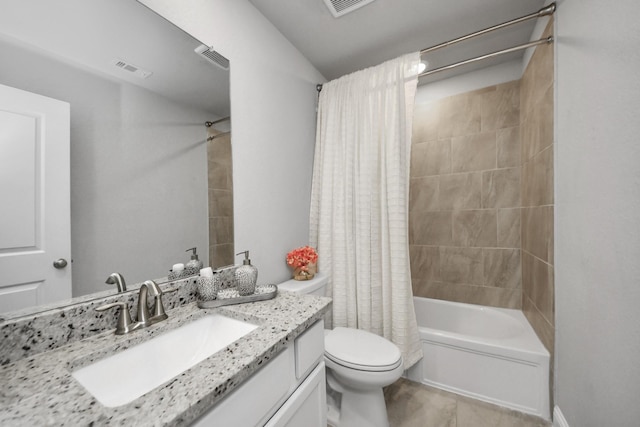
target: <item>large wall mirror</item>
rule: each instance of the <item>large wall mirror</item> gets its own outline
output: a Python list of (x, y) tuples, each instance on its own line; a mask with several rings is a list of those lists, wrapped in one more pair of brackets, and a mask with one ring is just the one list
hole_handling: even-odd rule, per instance
[[(233, 263), (233, 197), (232, 188), (229, 80), (229, 63), (224, 57), (134, 0), (10, 0), (0, 5), (0, 85), (64, 101), (70, 105), (70, 192), (72, 297), (84, 299), (117, 291), (104, 282), (111, 273), (121, 272), (128, 285), (165, 277), (174, 264), (190, 261), (190, 248), (196, 247), (204, 266), (217, 267)], [(12, 290), (21, 288), (4, 282), (0, 272), (0, 314), (52, 302), (39, 300), (37, 291), (22, 297)], [(4, 193), (14, 195), (13, 176), (1, 175)], [(0, 229), (0, 258), (8, 252), (2, 248), (2, 228), (9, 229), (13, 224), (1, 224)]]

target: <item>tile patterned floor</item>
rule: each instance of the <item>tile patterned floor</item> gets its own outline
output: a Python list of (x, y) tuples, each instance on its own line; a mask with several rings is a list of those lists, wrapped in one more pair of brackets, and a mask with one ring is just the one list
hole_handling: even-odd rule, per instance
[(401, 378), (395, 383), (388, 387), (384, 391), (388, 414), (391, 427), (551, 427), (550, 423), (536, 417), (451, 393), (427, 386)]

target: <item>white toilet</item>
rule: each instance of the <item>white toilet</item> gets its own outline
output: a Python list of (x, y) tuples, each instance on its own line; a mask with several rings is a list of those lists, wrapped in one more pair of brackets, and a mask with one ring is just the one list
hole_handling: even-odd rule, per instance
[[(384, 338), (365, 331), (349, 328), (338, 327), (332, 330), (325, 330), (325, 357), (327, 384), (328, 422), (333, 427), (385, 427), (389, 426), (382, 388), (398, 380), (403, 372), (403, 363), (400, 350), (397, 346)], [(299, 281), (291, 280), (278, 285), (279, 290), (324, 296), (328, 279), (327, 275), (319, 274), (310, 281)]]

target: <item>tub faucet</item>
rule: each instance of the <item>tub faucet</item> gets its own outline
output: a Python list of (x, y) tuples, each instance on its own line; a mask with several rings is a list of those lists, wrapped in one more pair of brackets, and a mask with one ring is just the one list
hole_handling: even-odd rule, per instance
[[(147, 280), (140, 287), (138, 299), (138, 322), (143, 326), (149, 326), (159, 322), (168, 318), (163, 305), (162, 298), (163, 292), (153, 280)], [(152, 309), (152, 314), (150, 314), (147, 303), (148, 299), (148, 294), (150, 291), (154, 298), (154, 305)]]
[(123, 276), (119, 273), (115, 272), (116, 273), (113, 273), (107, 278), (105, 283), (112, 285), (115, 284), (117, 287), (118, 293), (122, 293), (122, 292), (126, 291), (126, 284)]

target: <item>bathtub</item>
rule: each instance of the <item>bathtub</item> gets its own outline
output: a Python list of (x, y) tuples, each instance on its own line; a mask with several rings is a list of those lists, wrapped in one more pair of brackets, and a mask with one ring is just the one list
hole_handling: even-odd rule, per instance
[(406, 372), (407, 378), (427, 385), (538, 416), (550, 420), (549, 397), (549, 354), (538, 338), (521, 311), (415, 297), (414, 301), (424, 358)]

